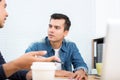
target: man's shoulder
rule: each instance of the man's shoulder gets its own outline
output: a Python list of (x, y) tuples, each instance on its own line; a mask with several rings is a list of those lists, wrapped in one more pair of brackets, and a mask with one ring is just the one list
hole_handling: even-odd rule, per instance
[(64, 45), (65, 43), (65, 46), (73, 47), (77, 45), (76, 44), (75, 42), (70, 40), (71, 39), (65, 39), (63, 42)]
[(75, 42), (70, 40), (71, 39), (66, 39), (64, 40), (66, 44), (75, 44)]
[(69, 49), (73, 50), (77, 48), (77, 47), (74, 41), (72, 41), (69, 39), (64, 39), (63, 44), (63, 48)]
[(44, 37), (43, 39), (37, 40), (31, 43), (33, 45), (37, 45), (44, 44), (46, 42)]

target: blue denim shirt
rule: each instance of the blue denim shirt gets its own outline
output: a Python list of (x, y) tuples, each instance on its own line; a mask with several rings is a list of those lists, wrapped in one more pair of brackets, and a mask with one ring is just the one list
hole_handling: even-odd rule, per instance
[[(81, 69), (85, 70), (87, 73), (88, 69), (88, 68), (81, 55), (79, 52), (79, 51), (75, 43), (68, 41), (64, 39), (62, 43), (62, 45), (59, 51), (59, 56), (61, 60), (64, 64), (62, 64), (62, 70), (72, 71), (72, 64), (74, 68), (74, 71)], [(47, 51), (47, 55), (46, 53), (45, 57), (49, 57), (55, 55), (54, 52), (54, 50), (50, 44), (50, 40), (49, 42), (48, 37), (47, 37), (41, 41), (32, 43), (26, 50), (25, 52), (36, 51), (46, 50)]]

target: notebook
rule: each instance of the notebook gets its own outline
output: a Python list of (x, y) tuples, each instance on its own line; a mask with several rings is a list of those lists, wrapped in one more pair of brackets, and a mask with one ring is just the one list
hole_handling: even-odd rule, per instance
[(107, 25), (107, 31), (105, 39), (105, 42), (103, 54), (103, 62), (102, 69), (101, 80), (120, 80), (120, 20), (110, 20)]

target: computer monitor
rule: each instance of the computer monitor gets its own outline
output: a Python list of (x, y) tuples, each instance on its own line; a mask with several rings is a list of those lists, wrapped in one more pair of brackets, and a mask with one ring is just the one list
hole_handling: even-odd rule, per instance
[(107, 25), (107, 31), (105, 39), (105, 42), (103, 54), (103, 64), (102, 69), (101, 80), (120, 80), (120, 20), (110, 20)]

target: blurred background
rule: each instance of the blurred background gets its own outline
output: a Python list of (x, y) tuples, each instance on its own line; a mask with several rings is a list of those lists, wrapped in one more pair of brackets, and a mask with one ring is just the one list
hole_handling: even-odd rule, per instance
[(12, 60), (23, 54), (24, 54), (25, 50), (29, 45), (31, 42), (38, 41), (46, 36), (47, 36), (47, 32), (50, 16), (51, 14), (56, 13), (62, 13), (68, 15), (70, 19), (72, 24), (70, 29), (69, 34), (66, 38), (76, 43), (79, 49), (81, 54), (83, 57), (89, 68), (89, 73), (90, 73), (92, 66), (92, 40), (95, 38), (104, 37), (106, 32), (106, 25), (107, 19), (112, 18), (120, 18), (120, 1), (118, 0), (7, 0), (7, 9), (9, 16), (6, 21), (6, 23), (3, 29), (0, 30), (0, 50), (7, 62), (8, 61)]

